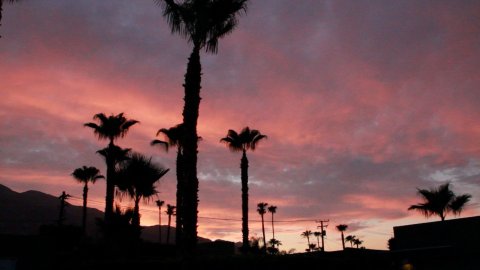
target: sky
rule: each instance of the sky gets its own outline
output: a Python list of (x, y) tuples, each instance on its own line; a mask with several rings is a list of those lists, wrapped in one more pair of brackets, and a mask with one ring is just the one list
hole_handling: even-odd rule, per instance
[[(199, 145), (198, 177), (200, 182), (199, 235), (212, 239), (241, 241), (240, 153), (231, 153), (219, 140), (231, 129), (239, 131), (246, 125), (269, 136), (249, 154), (250, 234), (261, 237), (260, 216), (255, 212), (256, 204), (262, 201), (277, 206), (276, 238), (283, 243), (280, 249), (303, 251), (308, 244), (299, 235), (306, 230), (317, 231), (317, 220), (329, 220), (325, 250), (341, 249), (340, 234), (334, 229), (337, 224), (348, 224), (347, 234), (357, 235), (367, 248), (385, 249), (395, 226), (436, 220), (406, 210), (410, 205), (421, 202), (416, 188), (432, 188), (449, 181), (457, 194), (468, 193), (474, 196), (461, 217), (480, 215), (480, 5), (479, 1), (264, 0), (249, 2), (247, 13), (239, 17), (238, 28), (220, 41), (217, 55), (202, 53), (202, 89), (198, 132), (203, 139)], [(184, 75), (191, 45), (180, 36), (171, 34), (160, 7), (150, 0), (83, 0), (31, 0), (5, 5), (0, 33), (0, 183), (20, 192), (33, 189), (55, 195), (64, 190), (73, 196), (71, 203), (81, 205), (82, 188), (69, 174), (82, 165), (95, 166), (105, 173), (105, 165), (96, 151), (106, 146), (107, 141), (98, 141), (91, 129), (82, 126), (98, 113), (113, 114), (124, 112), (128, 119), (140, 120), (117, 144), (152, 157), (154, 161), (172, 170), (158, 184), (158, 197), (170, 204), (175, 204), (175, 151), (166, 152), (149, 145), (158, 129), (171, 127), (182, 121)], [(100, 181), (90, 188), (89, 205), (103, 210), (105, 183)], [(156, 225), (158, 213), (153, 202), (141, 204), (142, 225)], [(120, 203), (127, 208), (133, 204), (124, 197)], [(266, 223), (267, 239), (271, 238), (271, 226)]]

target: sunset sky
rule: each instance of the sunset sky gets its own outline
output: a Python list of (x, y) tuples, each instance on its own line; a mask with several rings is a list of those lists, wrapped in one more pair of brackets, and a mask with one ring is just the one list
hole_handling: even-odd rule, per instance
[[(258, 0), (250, 2), (247, 14), (240, 17), (238, 28), (220, 42), (218, 55), (202, 54), (203, 73), (198, 131), (200, 136), (198, 174), (200, 183), (199, 234), (208, 238), (241, 241), (240, 153), (231, 153), (219, 140), (231, 129), (239, 131), (247, 125), (269, 136), (249, 156), (251, 235), (261, 236), (260, 216), (254, 210), (259, 201), (278, 206), (276, 217), (280, 222), (275, 226), (276, 236), (283, 244), (280, 249), (303, 251), (307, 245), (300, 235), (305, 229), (316, 231), (315, 219), (330, 219), (325, 250), (341, 249), (340, 234), (333, 229), (336, 224), (349, 224), (348, 233), (363, 238), (366, 248), (385, 249), (395, 226), (427, 221), (421, 214), (407, 211), (409, 205), (420, 202), (415, 188), (431, 188), (450, 181), (456, 193), (469, 193), (474, 197), (461, 216), (480, 215), (480, 1), (388, 1)], [(75, 196), (71, 203), (80, 205), (82, 188), (70, 175), (76, 167), (95, 166), (105, 173), (105, 164), (96, 152), (108, 143), (96, 140), (91, 129), (83, 127), (96, 113), (115, 114), (124, 112), (128, 118), (141, 121), (117, 144), (145, 154), (172, 170), (159, 183), (159, 197), (171, 205), (175, 203), (175, 151), (165, 152), (149, 145), (159, 128), (167, 128), (182, 122), (183, 80), (191, 47), (182, 37), (171, 34), (160, 8), (151, 0), (128, 1), (124, 0), (27, 0), (4, 5), (0, 44), (0, 183), (20, 192), (33, 189), (55, 195), (64, 190)], [(104, 211), (105, 183), (101, 180), (90, 189), (90, 205)], [(156, 206), (151, 202), (141, 206), (142, 225), (155, 225), (157, 220)], [(121, 205), (133, 205), (124, 198)], [(266, 234), (271, 238), (270, 223)]]

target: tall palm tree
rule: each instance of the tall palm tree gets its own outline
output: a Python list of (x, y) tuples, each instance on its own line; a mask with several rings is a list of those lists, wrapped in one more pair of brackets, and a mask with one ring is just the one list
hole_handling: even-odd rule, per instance
[(160, 200), (156, 200), (156, 204), (159, 210), (159, 233), (158, 231), (159, 235), (159, 241), (160, 245), (162, 243), (161, 226), (161, 209), (164, 204), (164, 201)]
[(317, 245), (320, 249), (320, 243), (319, 239), (322, 234), (321, 232), (315, 231), (317, 232), (313, 232), (313, 234), (317, 239)]
[(178, 246), (182, 238), (183, 226), (183, 217), (182, 213), (183, 207), (183, 203), (185, 180), (183, 166), (183, 148), (181, 143), (181, 139), (183, 135), (183, 123), (167, 129), (165, 128), (159, 129), (156, 135), (164, 134), (165, 141), (155, 139), (151, 143), (152, 146), (157, 145), (163, 146), (166, 151), (168, 151), (170, 147), (177, 147), (176, 171), (177, 181), (176, 204), (176, 224), (175, 239), (177, 246)]
[(185, 95), (184, 99), (183, 120), (185, 134), (182, 139), (182, 144), (184, 148), (185, 180), (186, 178), (184, 210), (184, 240), (186, 251), (190, 253), (194, 252), (197, 241), (197, 219), (198, 197), (197, 158), (198, 143), (197, 124), (199, 112), (201, 81), (201, 71), (200, 52), (203, 48), (208, 53), (216, 53), (218, 49), (218, 41), (233, 31), (238, 23), (238, 15), (247, 9), (247, 0), (183, 0), (179, 1), (169, 0), (155, 0), (163, 7), (163, 15), (166, 19), (173, 33), (178, 33), (194, 46), (188, 61), (185, 77), (184, 88)]
[(146, 156), (136, 153), (131, 155), (129, 159), (120, 164), (116, 180), (119, 190), (123, 192), (133, 199), (134, 203), (134, 215), (132, 219), (132, 225), (137, 228), (139, 233), (140, 225), (140, 221), (139, 204), (141, 199), (147, 201), (158, 193), (155, 187), (155, 183), (159, 181), (169, 170), (159, 165), (152, 162), (151, 158), (147, 158)]
[(336, 226), (336, 228), (340, 233), (341, 231), (341, 236), (343, 251), (345, 248), (345, 243), (344, 232), (347, 230), (348, 226), (349, 225), (344, 224), (340, 224)]
[(356, 238), (356, 236), (354, 235), (350, 235), (346, 236), (345, 240), (349, 242), (350, 242), (351, 246), (352, 247), (353, 247), (353, 243)]
[(239, 133), (233, 130), (229, 130), (226, 137), (222, 138), (220, 141), (225, 143), (231, 151), (235, 152), (242, 151), (241, 166), (241, 175), (242, 207), (242, 248), (244, 251), (248, 250), (248, 236), (249, 234), (248, 223), (248, 160), (246, 154), (247, 150), (255, 150), (258, 143), (263, 139), (267, 138), (267, 136), (262, 134), (257, 130), (250, 130), (249, 127), (246, 127)]
[(272, 231), (272, 235), (273, 235), (272, 239), (275, 239), (274, 222), (274, 214), (276, 213), (277, 207), (278, 206), (274, 206), (272, 205), (268, 207), (268, 212), (272, 213), (271, 214), (271, 219)]
[(174, 215), (175, 215), (176, 211), (176, 206), (175, 206), (168, 204), (167, 203), (167, 207), (166, 214), (168, 215), (168, 219), (167, 236), (167, 244), (171, 243), (170, 242), (169, 240), (170, 238), (171, 220), (171, 216)]
[(260, 214), (261, 218), (262, 226), (263, 242), (264, 246), (264, 250), (266, 250), (267, 243), (266, 240), (265, 232), (264, 221), (264, 215), (267, 211), (267, 209), (268, 203), (267, 203), (262, 202), (257, 204), (257, 212)]
[(465, 194), (457, 196), (454, 192), (450, 190), (450, 183), (446, 183), (436, 188), (428, 190), (424, 189), (418, 189), (418, 194), (423, 198), (424, 202), (416, 205), (411, 205), (407, 210), (416, 210), (422, 213), (425, 217), (429, 217), (433, 215), (438, 215), (443, 222), (447, 214), (451, 212), (455, 215), (459, 215), (463, 209), (467, 202), (469, 202), (472, 196), (469, 194)]
[(86, 229), (87, 204), (88, 188), (88, 184), (89, 182), (93, 184), (99, 179), (105, 178), (104, 176), (100, 174), (100, 172), (97, 168), (93, 167), (91, 167), (83, 166), (83, 167), (75, 169), (72, 175), (79, 183), (83, 183), (84, 184), (83, 193), (83, 202), (82, 225), (82, 230), (85, 235)]
[(100, 154), (105, 157), (107, 167), (106, 178), (105, 221), (107, 225), (110, 217), (113, 213), (115, 185), (113, 178), (115, 173), (115, 167), (119, 161), (116, 157), (118, 157), (119, 149), (114, 144), (115, 140), (124, 137), (128, 132), (130, 127), (139, 122), (135, 120), (130, 120), (125, 117), (123, 113), (116, 115), (111, 115), (107, 117), (104, 113), (98, 113), (92, 118), (98, 121), (98, 124), (89, 122), (84, 124), (85, 127), (89, 127), (93, 129), (94, 133), (98, 138), (100, 140), (108, 140), (109, 142), (107, 147), (99, 151)]
[[(2, 18), (3, 8), (3, 4), (4, 2), (9, 3), (19, 2), (21, 0), (0, 0), (0, 27), (1, 25)], [(0, 37), (1, 39), (1, 34)]]
[(301, 236), (307, 239), (308, 247), (309, 250), (310, 248), (310, 237), (313, 233), (309, 230), (305, 230), (307, 231), (302, 232)]

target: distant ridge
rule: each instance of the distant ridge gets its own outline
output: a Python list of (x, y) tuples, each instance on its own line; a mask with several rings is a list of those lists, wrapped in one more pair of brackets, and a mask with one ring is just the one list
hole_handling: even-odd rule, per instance
[[(30, 190), (22, 193), (16, 192), (4, 185), (0, 184), (0, 234), (32, 235), (37, 234), (41, 225), (55, 224), (58, 218), (59, 204), (59, 199), (55, 196), (50, 195), (36, 190)], [(87, 234), (91, 236), (98, 235), (98, 228), (96, 224), (96, 218), (103, 218), (104, 212), (94, 208), (87, 208)], [(67, 203), (65, 224), (80, 226), (82, 215), (82, 207), (73, 205)], [(151, 242), (158, 242), (158, 225), (153, 226), (146, 226), (142, 228), (141, 238), (146, 241)], [(162, 242), (166, 244), (168, 226), (162, 224)], [(175, 243), (175, 228), (171, 226), (170, 233), (170, 243)], [(212, 242), (206, 238), (199, 237), (199, 243)]]

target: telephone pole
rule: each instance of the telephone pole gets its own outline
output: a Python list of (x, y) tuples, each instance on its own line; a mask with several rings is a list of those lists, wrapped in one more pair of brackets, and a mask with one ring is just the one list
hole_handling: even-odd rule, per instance
[[(320, 223), (320, 226), (317, 226), (318, 229), (319, 227), (321, 231), (322, 243), (322, 252), (324, 252), (325, 251), (324, 246), (324, 238), (326, 235), (326, 231), (323, 229), (325, 229), (329, 226), (328, 225), (329, 220), (317, 220), (314, 222), (319, 223)], [(324, 224), (325, 222), (325, 226)]]

